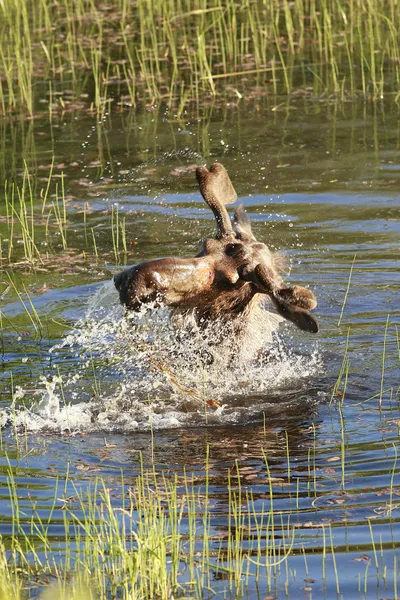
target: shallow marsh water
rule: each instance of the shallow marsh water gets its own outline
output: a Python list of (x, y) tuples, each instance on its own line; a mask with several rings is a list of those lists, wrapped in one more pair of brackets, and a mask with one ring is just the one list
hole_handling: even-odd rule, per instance
[[(44, 120), (3, 125), (1, 169), (3, 178), (21, 180), (25, 158), (37, 199), (37, 238), (44, 262), (35, 270), (27, 269), (17, 245), (12, 268), (4, 261), (1, 287), (2, 335), (1, 392), (2, 414), (2, 452), (8, 455), (20, 498), (21, 526), (29, 529), (33, 501), (42, 516), (50, 515), (56, 482), (67, 474), (82, 491), (99, 476), (116, 489), (114, 504), (120, 506), (120, 475), (132, 485), (141, 468), (139, 453), (145, 465), (172, 477), (192, 472), (201, 490), (208, 447), (210, 514), (210, 529), (219, 547), (227, 523), (227, 473), (235, 473), (243, 494), (251, 495), (256, 512), (261, 513), (273, 494), (277, 539), (282, 539), (288, 518), (295, 534), (291, 557), (271, 576), (245, 586), (245, 597), (392, 598), (396, 596), (400, 481), (396, 462), (399, 434), (399, 233), (399, 127), (397, 110), (381, 105), (312, 103), (298, 100), (289, 105), (264, 102), (205, 110), (203, 115), (176, 120), (161, 109), (95, 121), (73, 115), (48, 123)], [(319, 335), (312, 336), (283, 325), (261, 360), (234, 364), (219, 355), (213, 367), (204, 367), (198, 342), (176, 339), (163, 311), (141, 317), (135, 330), (125, 324), (109, 279), (124, 265), (155, 256), (194, 254), (202, 238), (215, 232), (212, 217), (195, 188), (193, 165), (217, 159), (224, 163), (251, 218), (256, 236), (288, 256), (289, 281), (312, 287), (318, 298)], [(53, 156), (55, 181), (63, 171), (67, 202), (67, 250), (62, 248), (56, 228), (46, 237), (46, 221), (40, 217), (40, 188), (45, 187)], [(13, 530), (7, 478), (9, 466), (4, 458), (1, 477), (0, 533), (7, 537)], [(125, 222), (128, 253), (113, 251), (111, 211)], [(51, 516), (49, 535), (58, 544), (63, 504), (60, 500)], [(220, 597), (236, 597), (223, 578), (212, 575), (209, 586)], [(3, 207), (0, 222), (3, 256), (8, 245)], [(251, 517), (241, 535), (243, 546), (251, 545)], [(31, 315), (32, 321), (5, 272), (9, 271)], [(73, 505), (74, 490), (69, 482), (63, 493)], [(35, 317), (26, 289), (39, 318)]]

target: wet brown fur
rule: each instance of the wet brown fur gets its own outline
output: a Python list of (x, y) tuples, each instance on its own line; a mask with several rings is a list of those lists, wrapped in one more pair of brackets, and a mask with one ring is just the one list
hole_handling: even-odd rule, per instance
[(213, 211), (217, 224), (216, 238), (207, 238), (203, 243), (201, 250), (195, 257), (187, 258), (174, 257), (143, 262), (116, 275), (114, 279), (121, 303), (131, 310), (138, 310), (143, 303), (158, 301), (183, 312), (191, 311), (199, 326), (206, 321), (248, 319), (250, 312), (259, 308), (268, 295), (280, 316), (291, 321), (304, 330), (315, 332), (318, 328), (315, 318), (308, 313), (317, 305), (314, 294), (309, 290), (300, 286), (285, 286), (281, 273), (284, 267), (284, 257), (279, 253), (274, 253), (264, 244), (257, 241), (252, 232), (250, 221), (242, 206), (237, 207), (232, 225), (225, 204), (234, 202), (237, 196), (227, 173), (222, 164), (214, 163), (209, 170), (205, 167), (198, 167), (196, 175), (204, 199)]

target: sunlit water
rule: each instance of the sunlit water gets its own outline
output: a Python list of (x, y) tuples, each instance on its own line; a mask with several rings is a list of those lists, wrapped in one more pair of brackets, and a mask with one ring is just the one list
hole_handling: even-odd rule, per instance
[[(66, 174), (70, 221), (69, 246), (79, 252), (68, 254), (54, 244), (61, 257), (41, 272), (12, 271), (20, 290), (26, 285), (43, 326), (37, 332), (5, 277), (0, 291), (3, 317), (1, 386), (3, 451), (8, 453), (29, 527), (31, 485), (45, 515), (53, 504), (55, 480), (67, 471), (81, 490), (98, 475), (114, 485), (123, 470), (126, 481), (132, 482), (139, 469), (139, 451), (148, 466), (154, 458), (157, 468), (171, 473), (194, 472), (201, 485), (208, 446), (211, 466), (210, 495), (215, 501), (213, 531), (217, 534), (224, 525), (226, 473), (237, 465), (246, 468), (241, 485), (254, 494), (255, 504), (261, 511), (267, 488), (264, 454), (268, 457), (270, 474), (277, 478), (275, 507), (298, 524), (289, 578), (290, 598), (304, 597), (307, 577), (316, 597), (337, 597), (333, 561), (329, 558), (327, 581), (321, 581), (322, 525), (331, 526), (343, 598), (394, 598), (394, 562), (399, 534), (399, 480), (397, 464), (399, 409), (399, 258), (398, 143), (396, 114), (348, 104), (341, 109), (299, 104), (273, 111), (267, 104), (248, 118), (248, 110), (216, 111), (200, 125), (196, 119), (173, 123), (154, 113), (104, 123), (94, 129), (91, 121), (55, 122), (51, 134), (41, 122), (29, 150), (10, 147), (10, 153), (34, 156), (38, 166), (48, 167), (50, 146)], [(116, 263), (112, 248), (109, 210), (114, 204), (125, 217), (129, 244), (127, 264), (155, 256), (195, 254), (202, 238), (215, 232), (211, 215), (196, 192), (192, 165), (217, 159), (224, 163), (254, 224), (256, 237), (287, 253), (289, 281), (312, 287), (317, 296), (320, 331), (315, 337), (284, 323), (255, 350), (243, 347), (239, 356), (213, 343), (213, 337), (175, 328), (166, 309), (149, 310), (128, 317), (122, 313), (110, 277), (124, 266)], [(2, 471), (1, 533), (11, 533), (6, 461)], [(377, 577), (369, 524), (378, 552), (379, 573), (386, 571), (386, 579)], [(277, 577), (275, 595), (283, 594), (286, 573)], [(97, 239), (99, 258), (94, 256), (91, 227)], [(61, 503), (52, 518), (62, 520)], [(250, 597), (268, 596), (263, 587)], [(214, 582), (216, 590), (224, 590), (223, 581)], [(85, 228), (83, 209), (89, 206)], [(2, 170), (12, 169), (11, 159)], [(98, 158), (102, 166), (90, 167)], [(65, 494), (75, 494), (69, 485)]]

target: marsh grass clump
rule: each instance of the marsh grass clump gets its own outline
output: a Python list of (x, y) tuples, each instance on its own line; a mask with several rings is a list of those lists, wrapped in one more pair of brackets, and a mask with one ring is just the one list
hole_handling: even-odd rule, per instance
[[(11, 518), (5, 525), (11, 532), (0, 539), (0, 591), (2, 599), (23, 598), (35, 588), (41, 599), (57, 597), (67, 600), (86, 598), (106, 599), (119, 597), (128, 599), (185, 597), (202, 598), (205, 589), (211, 594), (233, 594), (235, 598), (254, 597), (254, 589), (273, 595), (282, 588), (288, 597), (305, 580), (323, 587), (329, 593), (340, 593), (346, 577), (338, 566), (356, 560), (354, 570), (358, 572), (358, 590), (383, 580), (387, 589), (396, 588), (396, 570), (392, 581), (390, 557), (384, 558), (382, 539), (378, 540), (374, 521), (368, 521), (362, 547), (355, 541), (338, 546), (337, 536), (348, 535), (346, 521), (331, 524), (335, 509), (331, 505), (332, 497), (350, 502), (351, 494), (343, 489), (336, 493), (315, 485), (316, 473), (321, 456), (316, 446), (311, 448), (304, 464), (296, 466), (287, 444), (288, 455), (280, 461), (279, 476), (265, 455), (258, 466), (235, 462), (226, 474), (226, 489), (220, 509), (215, 512), (214, 484), (218, 486), (222, 473), (215, 473), (207, 452), (204, 467), (197, 473), (165, 473), (140, 461), (136, 477), (113, 476), (111, 483), (99, 478), (90, 481), (90, 468), (81, 463), (81, 473), (56, 482), (49, 515), (44, 518), (40, 499), (19, 497), (16, 472), (11, 459), (5, 456)], [(375, 514), (393, 521), (392, 513), (398, 507), (395, 503)], [(283, 488), (289, 493), (290, 502), (285, 510), (280, 509)], [(370, 555), (362, 554), (365, 565), (357, 566), (360, 549), (371, 546)], [(389, 484), (392, 499), (396, 453)], [(305, 515), (299, 513), (299, 505), (309, 507)], [(356, 594), (357, 582), (353, 572), (352, 588)], [(362, 522), (356, 522), (354, 527), (363, 527)], [(371, 561), (375, 568), (368, 572)]]
[[(8, 481), (13, 515), (13, 534), (6, 545), (2, 542), (0, 548), (0, 589), (5, 600), (12, 597), (22, 598), (21, 587), (29, 589), (34, 583), (46, 589), (41, 598), (47, 598), (52, 593), (67, 599), (80, 598), (84, 590), (90, 590), (93, 598), (121, 597), (128, 598), (158, 598), (167, 599), (176, 594), (189, 593), (190, 597), (197, 597), (204, 588), (212, 589), (212, 579), (220, 577), (239, 593), (252, 578), (265, 578), (260, 572), (250, 574), (251, 562), (267, 568), (267, 577), (272, 585), (274, 568), (286, 560), (293, 546), (294, 530), (282, 517), (283, 541), (275, 539), (272, 501), (266, 515), (258, 515), (249, 496), (240, 489), (240, 471), (233, 475), (229, 487), (230, 503), (227, 518), (229, 525), (226, 536), (215, 536), (210, 520), (209, 465), (202, 486), (197, 485), (193, 477), (183, 476), (169, 479), (154, 470), (141, 469), (141, 474), (126, 488), (122, 478), (118, 485), (118, 494), (100, 479), (83, 490), (70, 481), (57, 485), (51, 518), (63, 516), (58, 525), (64, 530), (62, 556), (58, 556), (57, 545), (49, 533), (49, 522), (42, 522), (33, 504), (30, 520), (19, 505), (16, 481), (10, 468)], [(67, 486), (72, 484), (74, 496), (64, 496)], [(257, 522), (256, 532), (250, 533), (250, 520)], [(249, 544), (251, 549), (244, 550), (243, 544)]]
[[(4, 182), (3, 202), (0, 206), (0, 265), (7, 267), (36, 268), (69, 268), (94, 258), (99, 258), (95, 229), (91, 228), (89, 234), (87, 217), (88, 205), (87, 201), (80, 213), (68, 206), (63, 173), (55, 175), (51, 166), (44, 185), (40, 183), (37, 173), (29, 171), (25, 162), (22, 175)], [(114, 259), (116, 265), (126, 262), (128, 249), (126, 225), (126, 216), (121, 216), (118, 204), (112, 204), (105, 217), (101, 215), (106, 230), (111, 232), (112, 249), (109, 253)], [(68, 232), (73, 226), (83, 229), (83, 244), (78, 247), (68, 247)]]
[(141, 100), (150, 105), (164, 101), (181, 112), (188, 102), (203, 102), (222, 93), (236, 101), (256, 86), (271, 94), (301, 93), (323, 97), (334, 95), (343, 98), (361, 95), (378, 99), (397, 90), (400, 79), (399, 11), (396, 0), (355, 0), (351, 3), (333, 0), (262, 0), (247, 0), (240, 4), (231, 0), (193, 0), (185, 3), (180, 0), (112, 0), (106, 4), (98, 4), (90, 0), (68, 0), (35, 2), (31, 0), (3, 0), (0, 5), (0, 113), (24, 109), (30, 116), (38, 109), (38, 99), (49, 103), (49, 109), (71, 110), (85, 106), (98, 113), (104, 113), (113, 104), (121, 108), (134, 106)]
[[(50, 243), (49, 232), (51, 228), (56, 229), (64, 249), (68, 246), (66, 237), (67, 225), (66, 205), (63, 178), (60, 186), (56, 182), (54, 198), (50, 199), (49, 194), (52, 172), (50, 172), (46, 186), (38, 192), (35, 185), (36, 181), (28, 171), (26, 163), (25, 162), (21, 183), (6, 180), (4, 184), (4, 204), (1, 209), (2, 232), (0, 230), (1, 258), (11, 263), (16, 255), (25, 262), (32, 264), (42, 261), (42, 253), (39, 243), (44, 243), (47, 247)], [(41, 199), (41, 208), (39, 202), (39, 195)], [(22, 253), (18, 248), (22, 248)]]

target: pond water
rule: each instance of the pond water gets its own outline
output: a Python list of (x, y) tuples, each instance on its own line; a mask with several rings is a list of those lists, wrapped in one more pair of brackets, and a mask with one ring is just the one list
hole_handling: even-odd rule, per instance
[[(199, 114), (176, 119), (163, 108), (110, 117), (98, 122), (82, 114), (62, 115), (49, 124), (45, 117), (29, 122), (2, 123), (1, 178), (22, 183), (25, 160), (33, 189), (36, 242), (42, 257), (36, 269), (27, 268), (17, 231), (11, 267), (5, 259), (9, 246), (4, 195), (0, 199), (3, 267), (0, 292), (2, 322), (0, 380), (2, 419), (0, 533), (7, 538), (13, 531), (7, 478), (11, 467), (17, 485), (22, 527), (29, 528), (33, 500), (41, 515), (50, 515), (49, 536), (57, 545), (63, 504), (53, 506), (56, 481), (66, 475), (82, 490), (99, 476), (113, 486), (123, 470), (125, 482), (133, 482), (143, 464), (171, 477), (192, 472), (201, 487), (208, 452), (211, 532), (218, 536), (227, 526), (227, 472), (238, 472), (242, 490), (252, 495), (255, 510), (261, 512), (272, 484), (278, 538), (289, 518), (295, 532), (291, 556), (268, 584), (262, 579), (246, 588), (246, 597), (389, 598), (396, 596), (400, 507), (400, 480), (396, 461), (399, 438), (400, 284), (399, 122), (397, 109), (382, 105), (320, 103), (302, 99), (275, 105), (266, 100), (233, 106), (207, 107)], [(136, 317), (136, 327), (124, 319), (111, 280), (114, 273), (147, 257), (195, 254), (203, 238), (215, 234), (212, 215), (197, 192), (193, 167), (216, 159), (224, 164), (249, 215), (257, 238), (286, 253), (288, 281), (311, 287), (318, 299), (319, 334), (306, 334), (285, 323), (270, 343), (266, 342), (263, 360), (231, 360), (220, 354), (211, 367), (203, 364), (204, 341), (176, 337), (165, 310), (157, 309)], [(48, 233), (41, 212), (43, 193), (51, 170), (50, 204), (64, 181), (67, 220), (65, 249), (56, 226)], [(210, 586), (218, 597), (234, 597), (223, 578), (211, 576)], [(64, 496), (74, 496), (69, 482)], [(122, 251), (125, 231), (127, 252)]]

